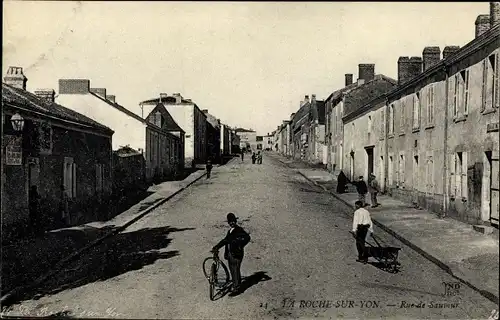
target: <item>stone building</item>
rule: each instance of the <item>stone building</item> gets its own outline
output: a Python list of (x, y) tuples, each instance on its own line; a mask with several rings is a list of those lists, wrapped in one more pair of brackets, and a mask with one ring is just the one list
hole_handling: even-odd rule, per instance
[(83, 223), (97, 219), (106, 218), (98, 208), (112, 194), (112, 140), (113, 130), (81, 114), (54, 102), (55, 91), (51, 89), (36, 90), (34, 94), (26, 91), (27, 79), (20, 67), (9, 67), (2, 88), (2, 120), (3, 124), (2, 167), (2, 240), (21, 235), (31, 230), (43, 230)]
[[(401, 57), (398, 61), (398, 86), (389, 92), (374, 99), (360, 109), (344, 116), (344, 140), (359, 141), (359, 146), (353, 149), (355, 155), (363, 155), (356, 158), (351, 169), (357, 174), (375, 173), (387, 191), (393, 196), (427, 209), (472, 224), (498, 224), (499, 202), (499, 108), (500, 98), (498, 61), (500, 42), (498, 20), (498, 3), (490, 3), (492, 16), (480, 15), (476, 21), (476, 38), (461, 48), (457, 46), (448, 46), (443, 49), (442, 58), (439, 47), (425, 47), (421, 57)], [(373, 148), (373, 155), (366, 152), (369, 146)]]

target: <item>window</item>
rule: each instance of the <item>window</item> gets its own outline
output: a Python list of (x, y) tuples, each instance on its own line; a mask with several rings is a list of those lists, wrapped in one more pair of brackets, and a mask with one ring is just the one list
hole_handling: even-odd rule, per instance
[(500, 103), (500, 90), (498, 86), (499, 83), (498, 78), (499, 69), (498, 66), (498, 54), (493, 54), (483, 61), (483, 70), (482, 93), (482, 99), (481, 112), (486, 111), (490, 111), (494, 108), (498, 108)]
[(426, 167), (426, 191), (430, 193), (434, 193), (434, 167), (433, 158), (432, 154), (427, 156)]
[(76, 165), (71, 157), (65, 157), (64, 159), (63, 170), (63, 184), (64, 190), (68, 198), (75, 198), (76, 196)]
[(401, 133), (404, 133), (405, 121), (405, 105), (403, 101), (401, 101), (400, 106), (400, 112), (401, 110), (400, 119), (400, 129)]
[(161, 128), (162, 120), (162, 116), (160, 111), (157, 111), (155, 114), (155, 125)]
[(403, 153), (399, 155), (398, 172), (398, 186), (402, 188), (404, 188), (405, 180), (405, 158)]
[(419, 188), (420, 185), (419, 180), (419, 159), (418, 155), (415, 155), (413, 158), (413, 168), (412, 172), (413, 176), (413, 188), (417, 190), (421, 190)]
[(466, 70), (461, 72), (462, 79), (464, 83), (463, 96), (463, 106), (464, 114), (466, 115), (468, 114), (469, 104), (469, 70)]
[(434, 124), (434, 97), (435, 99), (434, 92), (434, 86), (432, 83), (427, 89), (427, 101), (426, 105), (427, 109), (427, 125), (431, 126), (432, 125)]
[(413, 97), (413, 124), (412, 129), (419, 129), (420, 127), (420, 95), (419, 93), (415, 93), (415, 94)]
[(394, 134), (394, 119), (395, 121), (394, 112), (394, 104), (392, 104), (390, 105), (389, 114), (389, 134)]
[(52, 135), (53, 133), (52, 128), (49, 124), (45, 123), (41, 123), (39, 127), (39, 137), (40, 153), (45, 154), (49, 154), (51, 153), (53, 144), (52, 139)]
[(382, 139), (385, 135), (385, 111), (382, 107), (381, 111), (380, 122), (380, 135)]
[(467, 198), (468, 193), (467, 178), (467, 152), (457, 152), (452, 155), (451, 160), (450, 168), (451, 180), (451, 194), (456, 197)]
[(389, 156), (388, 169), (388, 175), (389, 185), (393, 185), (394, 181), (393, 176), (393, 155)]
[(97, 164), (95, 165), (96, 175), (96, 193), (99, 193), (103, 191), (103, 165), (101, 164)]

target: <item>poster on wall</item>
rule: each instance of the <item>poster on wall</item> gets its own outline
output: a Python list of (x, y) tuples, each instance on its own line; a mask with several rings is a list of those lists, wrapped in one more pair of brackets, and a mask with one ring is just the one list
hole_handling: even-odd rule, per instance
[(22, 137), (19, 137), (6, 135), (6, 141), (8, 141), (8, 143), (6, 147), (6, 154), (5, 152), (6, 160), (6, 165), (22, 165)]

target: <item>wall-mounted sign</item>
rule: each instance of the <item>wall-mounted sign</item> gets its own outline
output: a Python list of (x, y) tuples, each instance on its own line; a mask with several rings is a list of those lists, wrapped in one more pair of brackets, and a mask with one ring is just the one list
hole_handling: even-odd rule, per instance
[(5, 157), (6, 155), (6, 165), (22, 165), (22, 137), (20, 137), (9, 135), (5, 135), (5, 139), (7, 143)]
[(499, 131), (499, 122), (495, 123), (491, 123), (487, 125), (487, 132), (494, 132)]

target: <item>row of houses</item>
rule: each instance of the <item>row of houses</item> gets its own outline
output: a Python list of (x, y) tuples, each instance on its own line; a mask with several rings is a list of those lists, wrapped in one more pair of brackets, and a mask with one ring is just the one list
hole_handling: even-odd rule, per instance
[(424, 47), (421, 57), (402, 56), (398, 60), (398, 80), (375, 72), (375, 64), (358, 64), (358, 80), (354, 83), (352, 74), (345, 74), (345, 87), (334, 91), (321, 102), (313, 95), (301, 101), (299, 109), (273, 131), (273, 142), (277, 151), (288, 156), (321, 165), (336, 175), (341, 171), (352, 179), (374, 173), (382, 184), (383, 190), (393, 196), (434, 212), (473, 224), (492, 224), (498, 226), (499, 208), (499, 147), (500, 93), (499, 78), (500, 26), (500, 2), (490, 2), (490, 15), (479, 15), (475, 23), (475, 38), (464, 46), (447, 46), (442, 50), (436, 46)]
[(103, 207), (113, 197), (120, 197), (131, 191), (143, 190), (152, 183), (176, 178), (188, 168), (204, 165), (208, 159), (218, 164), (230, 157), (234, 143), (239, 146), (239, 140), (233, 129), (205, 110), (200, 109), (197, 104), (177, 93), (170, 95), (162, 93), (158, 97), (141, 102), (137, 108), (127, 109), (103, 88), (92, 88), (88, 79), (59, 79), (58, 95), (53, 89), (39, 89), (32, 92), (27, 91), (27, 79), (21, 67), (9, 67), (2, 86), (2, 212), (3, 238), (24, 233), (29, 228), (50, 228), (78, 224), (102, 218)]

